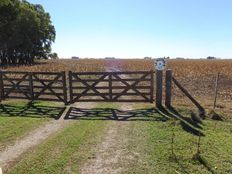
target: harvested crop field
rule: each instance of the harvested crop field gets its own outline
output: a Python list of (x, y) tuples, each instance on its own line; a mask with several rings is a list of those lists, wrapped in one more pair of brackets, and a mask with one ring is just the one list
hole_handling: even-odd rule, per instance
[[(218, 90), (217, 101), (217, 107), (227, 112), (232, 112), (232, 60), (202, 60), (204, 59), (196, 60), (178, 59), (176, 60), (167, 60), (167, 69), (172, 69), (174, 76), (203, 106), (209, 109), (212, 109), (214, 101), (215, 85), (216, 77), (219, 72)], [(43, 71), (47, 72), (58, 71), (72, 71), (76, 72), (99, 71), (105, 71), (106, 67), (111, 67), (119, 70), (126, 71), (150, 70), (154, 70), (154, 60), (146, 59), (112, 59), (108, 60), (102, 59), (79, 59), (75, 60), (65, 59), (58, 60), (47, 60), (39, 61), (35, 64), (30, 66), (17, 66), (1, 67), (2, 70), (19, 71)], [(191, 106), (191, 104), (185, 96), (174, 86), (173, 89), (174, 93), (173, 98), (173, 104), (187, 106)]]

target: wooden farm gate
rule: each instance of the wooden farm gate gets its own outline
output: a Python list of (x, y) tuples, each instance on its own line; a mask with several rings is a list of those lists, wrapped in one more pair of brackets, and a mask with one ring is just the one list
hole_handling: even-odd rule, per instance
[(66, 104), (68, 103), (67, 98), (66, 80), (65, 76), (65, 72), (22, 72), (4, 71), (0, 71), (0, 81), (1, 99), (11, 98), (16, 99), (27, 99), (32, 101), (34, 100), (38, 100), (59, 101), (63, 102)]
[[(95, 102), (99, 101), (110, 102), (154, 102), (154, 88), (156, 88), (156, 107), (162, 107), (163, 87), (163, 70), (156, 70), (156, 83), (154, 86), (154, 71), (142, 71), (120, 72), (69, 72), (67, 77), (65, 72), (26, 72), (4, 71), (0, 71), (0, 101), (8, 98), (17, 99), (27, 99), (32, 101), (37, 100), (57, 101), (62, 102), (66, 105), (70, 103), (81, 102)], [(203, 116), (205, 112), (204, 109), (184, 87), (179, 83), (177, 79), (172, 76), (172, 70), (167, 70), (165, 74), (165, 104), (167, 107), (171, 107), (172, 86), (172, 82), (184, 93), (199, 110)], [(68, 78), (68, 85), (66, 85), (66, 81)]]
[(94, 101), (115, 102), (153, 102), (154, 100), (153, 96), (154, 86), (154, 71), (134, 71), (132, 72), (81, 72), (75, 73), (73, 72), (69, 72), (69, 83), (70, 99), (70, 103), (79, 102), (90, 102)]

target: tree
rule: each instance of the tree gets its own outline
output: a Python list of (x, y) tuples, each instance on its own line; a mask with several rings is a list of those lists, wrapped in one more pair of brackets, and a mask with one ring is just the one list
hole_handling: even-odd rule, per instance
[(58, 54), (56, 53), (51, 53), (50, 55), (49, 53), (49, 58), (52, 59), (59, 59)]
[(1, 64), (17, 64), (15, 63), (24, 64), (30, 64), (34, 62), (34, 59), (48, 58), (51, 51), (51, 46), (55, 39), (56, 34), (54, 26), (52, 24), (49, 13), (46, 13), (41, 5), (33, 5), (26, 1), (21, 2), (17, 0), (2, 0), (0, 4), (0, 56)]

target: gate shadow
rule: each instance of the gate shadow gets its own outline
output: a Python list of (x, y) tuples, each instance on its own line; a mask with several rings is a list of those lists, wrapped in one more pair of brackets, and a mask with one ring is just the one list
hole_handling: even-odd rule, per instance
[(64, 118), (64, 119), (81, 120), (104, 120), (125, 121), (158, 121), (165, 122), (171, 119), (175, 119), (178, 120), (183, 130), (194, 135), (199, 136), (203, 136), (205, 135), (201, 132), (202, 127), (191, 119), (178, 113), (174, 108), (169, 109), (169, 110), (163, 107), (155, 108), (136, 109), (132, 110), (122, 110), (110, 108), (98, 108), (90, 109), (82, 108), (70, 107)]
[(42, 106), (38, 105), (35, 103), (30, 102), (25, 106), (12, 105), (4, 104), (0, 104), (0, 116), (3, 117), (21, 117), (40, 118), (50, 118), (59, 119), (63, 113), (65, 109), (65, 107), (60, 107)]
[(171, 107), (167, 108), (167, 109), (161, 106), (160, 108), (159, 106), (159, 111), (162, 112), (170, 117), (171, 117), (179, 121), (182, 128), (184, 130), (187, 132), (197, 136), (205, 136), (203, 132), (202, 131), (203, 128), (202, 127), (201, 123), (197, 123), (197, 122), (192, 120), (190, 117), (184, 116), (173, 107)]
[(144, 109), (126, 110), (122, 110), (110, 108), (98, 108), (90, 109), (80, 108), (70, 107), (69, 111), (67, 113), (64, 118), (65, 119), (85, 120), (106, 120), (125, 121), (160, 121), (164, 122), (170, 119), (167, 115), (158, 114), (159, 112), (157, 109), (153, 108)]

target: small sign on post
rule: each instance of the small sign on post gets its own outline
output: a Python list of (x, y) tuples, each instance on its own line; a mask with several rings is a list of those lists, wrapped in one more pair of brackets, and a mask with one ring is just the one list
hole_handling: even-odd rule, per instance
[(162, 90), (163, 80), (162, 75), (163, 77), (163, 71), (165, 68), (165, 63), (166, 65), (164, 58), (158, 58), (157, 60), (156, 58), (155, 67), (157, 71), (156, 72), (156, 105), (158, 108), (162, 106)]
[(156, 70), (164, 70), (165, 69), (166, 63), (164, 58), (158, 58), (157, 60), (156, 58), (155, 66)]

